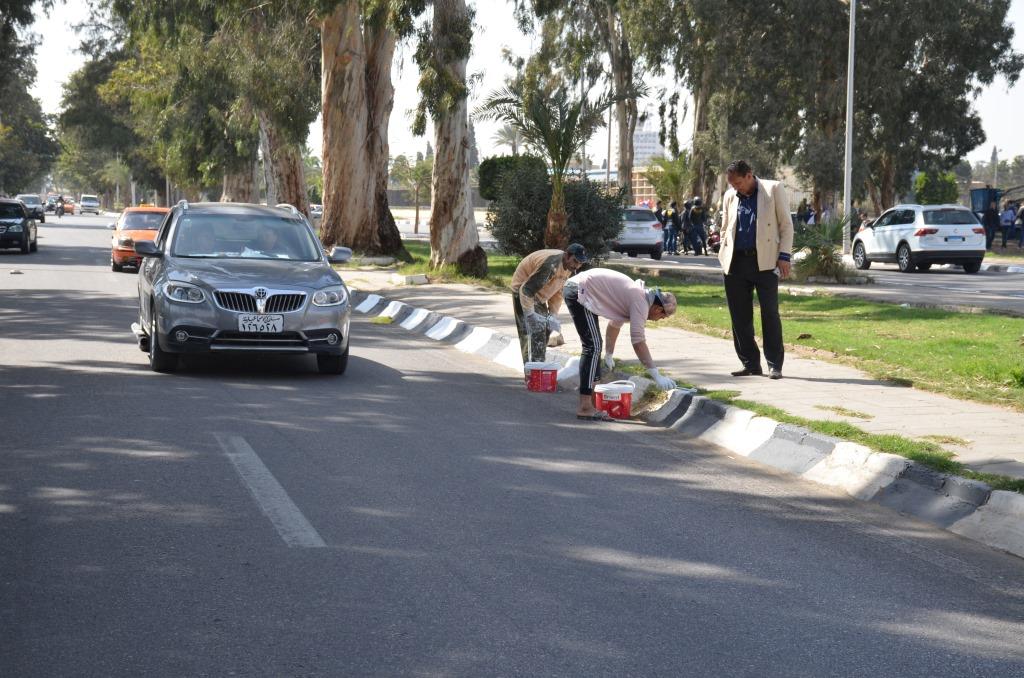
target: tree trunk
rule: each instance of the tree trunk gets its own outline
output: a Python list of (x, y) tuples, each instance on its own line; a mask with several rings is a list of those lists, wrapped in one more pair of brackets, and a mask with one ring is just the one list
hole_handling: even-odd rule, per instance
[(309, 202), (305, 187), (305, 169), (300, 150), (293, 144), (288, 142), (265, 113), (260, 112), (258, 117), (260, 121), (261, 137), (265, 137), (267, 142), (264, 152), (264, 165), (267, 170), (267, 205), (285, 203), (294, 206), (305, 215), (309, 217)]
[(880, 198), (883, 209), (887, 209), (896, 204), (895, 173), (895, 167), (892, 157), (888, 154), (883, 154), (881, 166), (880, 187)]
[(414, 225), (414, 234), (419, 234), (420, 208), (420, 189), (417, 184), (414, 191), (414, 204), (415, 208)]
[(552, 197), (547, 219), (547, 228), (545, 234), (545, 246), (550, 248), (564, 250), (569, 242), (567, 227), (568, 218), (565, 207), (564, 188), (564, 179), (557, 175), (552, 177)]
[(360, 2), (346, 0), (323, 20), (321, 27), (322, 59), (323, 177), (324, 175), (322, 237), (325, 247), (343, 244), (359, 252), (369, 254), (388, 254), (408, 259), (387, 201), (387, 131), (393, 99), (390, 71), (395, 43), (394, 33), (376, 22), (364, 21)]
[(706, 178), (710, 170), (702, 138), (709, 129), (708, 117), (709, 100), (712, 92), (711, 69), (705, 64), (702, 68), (699, 86), (694, 94), (694, 129), (692, 146), (693, 150), (692, 159), (693, 175), (690, 194), (694, 196), (705, 196), (705, 199), (711, 200), (705, 189)]
[(867, 191), (872, 202), (875, 216), (881, 215), (882, 211), (882, 203), (880, 193), (876, 184), (872, 179), (868, 178), (866, 182)]
[(250, 203), (257, 202), (256, 195), (256, 186), (254, 173), (250, 167), (241, 171), (225, 173), (223, 191), (219, 202), (233, 202)]
[(619, 155), (617, 166), (618, 183), (624, 191), (623, 198), (625, 205), (633, 204), (632, 175), (634, 156), (634, 142), (633, 138), (638, 118), (638, 109), (635, 96), (630, 96), (634, 73), (634, 61), (621, 22), (620, 10), (612, 3), (608, 3), (605, 18), (605, 29), (602, 33), (609, 56), (613, 79), (614, 94), (621, 99), (615, 104)]
[(276, 183), (272, 174), (271, 161), (271, 151), (268, 131), (266, 130), (269, 123), (268, 117), (264, 113), (260, 112), (258, 116), (260, 148), (262, 156), (262, 176), (266, 191), (266, 201), (268, 205), (274, 205), (279, 203)]
[[(464, 93), (434, 115), (435, 147), (432, 178), (431, 215), (430, 220), (431, 264), (434, 268), (455, 263), (462, 274), (480, 277), (487, 274), (487, 257), (480, 246), (471, 200), (469, 156), (469, 134), (467, 100)], [(465, 0), (435, 0), (432, 41), (433, 56), (438, 66), (451, 81), (464, 85), (466, 81), (467, 58), (452, 57), (448, 41), (462, 37), (451, 29), (469, 19)]]

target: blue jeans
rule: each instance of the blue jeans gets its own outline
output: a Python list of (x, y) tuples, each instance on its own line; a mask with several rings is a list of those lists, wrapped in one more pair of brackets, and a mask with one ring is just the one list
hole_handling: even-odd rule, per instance
[(666, 252), (674, 252), (677, 248), (677, 239), (678, 233), (674, 226), (666, 226), (663, 230), (663, 250)]

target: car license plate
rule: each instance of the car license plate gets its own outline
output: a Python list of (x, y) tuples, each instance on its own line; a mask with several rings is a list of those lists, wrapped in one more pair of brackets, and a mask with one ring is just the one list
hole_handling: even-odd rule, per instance
[(281, 333), (283, 325), (283, 315), (241, 314), (238, 318), (238, 326), (240, 332), (258, 333)]
[(961, 236), (950, 236), (945, 238), (946, 242), (962, 242), (966, 239), (965, 238)]

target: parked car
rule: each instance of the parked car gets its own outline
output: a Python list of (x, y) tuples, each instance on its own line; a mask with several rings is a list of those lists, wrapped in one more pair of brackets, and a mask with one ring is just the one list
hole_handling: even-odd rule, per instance
[(902, 272), (927, 271), (934, 264), (954, 264), (962, 266), (966, 273), (976, 273), (980, 269), (986, 250), (985, 231), (971, 209), (957, 205), (927, 205), (905, 204), (891, 208), (870, 224), (860, 227), (853, 241), (853, 260), (858, 269), (868, 269), (873, 262), (895, 262)]
[(622, 230), (610, 246), (611, 250), (634, 257), (641, 253), (649, 255), (652, 259), (660, 260), (663, 252), (663, 229), (654, 212), (649, 209), (640, 207), (624, 209), (622, 219)]
[(48, 195), (45, 203), (44, 210), (46, 212), (55, 212), (56, 206), (57, 196), (53, 195)]
[(116, 222), (107, 226), (113, 231), (111, 247), (111, 269), (116, 272), (121, 272), (126, 265), (138, 268), (142, 258), (134, 252), (134, 243), (144, 241), (152, 241), (169, 210), (164, 207), (131, 207), (124, 210)]
[(45, 223), (45, 208), (43, 202), (38, 194), (19, 194), (15, 197), (25, 205), (29, 212), (30, 216), (40, 223)]
[(36, 251), (38, 245), (37, 223), (30, 215), (25, 205), (20, 200), (3, 198), (0, 201), (0, 249), (11, 248), (19, 248), (23, 254)]
[(79, 213), (83, 215), (87, 213), (92, 213), (96, 215), (100, 215), (100, 203), (99, 199), (96, 195), (82, 194), (79, 203)]
[(327, 256), (307, 219), (295, 209), (231, 203), (189, 204), (183, 201), (171, 209), (153, 241), (135, 242), (135, 252), (144, 258), (138, 275), (139, 321), (132, 328), (154, 371), (167, 372), (177, 369), (179, 356), (188, 353), (248, 353), (315, 354), (320, 373), (339, 374), (345, 372), (349, 353), (350, 297), (346, 285), (330, 264), (346, 262), (352, 255), (348, 248), (336, 248), (333, 255)]

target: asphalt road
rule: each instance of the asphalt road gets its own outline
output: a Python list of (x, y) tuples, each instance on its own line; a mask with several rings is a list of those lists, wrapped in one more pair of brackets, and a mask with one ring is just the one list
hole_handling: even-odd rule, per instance
[[(873, 285), (828, 286), (833, 292), (858, 296), (891, 303), (921, 303), (939, 306), (957, 306), (982, 308), (1024, 316), (1024, 274), (988, 271), (968, 275), (958, 268), (936, 267), (927, 272), (901, 273), (895, 264), (876, 263), (865, 273), (872, 279)], [(706, 256), (670, 256), (656, 262), (648, 257), (617, 257), (615, 261), (648, 268), (676, 268), (698, 273), (721, 275), (721, 269), (716, 255)]]
[(71, 218), (44, 226), (37, 255), (0, 254), (0, 568), (0, 676), (1024, 676), (1024, 562), (897, 515), (638, 425), (576, 422), (572, 394), (530, 394), (503, 368), (389, 327), (356, 319), (349, 372), (341, 378), (317, 375), (312, 358), (192, 360), (175, 376), (151, 373), (128, 328), (135, 317), (134, 276), (109, 271), (105, 219)]

